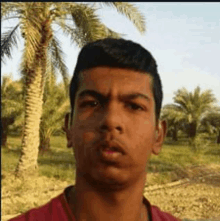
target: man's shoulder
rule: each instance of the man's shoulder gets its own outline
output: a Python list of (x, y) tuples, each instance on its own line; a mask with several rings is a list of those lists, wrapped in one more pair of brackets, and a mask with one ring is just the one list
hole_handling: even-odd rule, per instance
[(16, 217), (9, 220), (10, 221), (49, 221), (51, 220), (56, 221), (61, 220), (65, 221), (70, 220), (70, 216), (71, 216), (70, 212), (64, 197), (64, 193), (63, 193), (53, 198), (50, 201), (44, 205), (37, 208), (34, 208)]
[(154, 221), (182, 221), (179, 218), (175, 217), (169, 213), (167, 212), (161, 211), (159, 207), (155, 206), (151, 206), (152, 220), (152, 221), (156, 220)]
[(167, 212), (161, 211), (160, 208), (154, 205), (151, 205), (149, 201), (144, 196), (144, 201), (143, 201), (144, 203), (147, 207), (149, 214), (150, 212), (149, 216), (149, 220), (156, 221), (182, 221), (179, 218), (175, 217), (169, 213)]

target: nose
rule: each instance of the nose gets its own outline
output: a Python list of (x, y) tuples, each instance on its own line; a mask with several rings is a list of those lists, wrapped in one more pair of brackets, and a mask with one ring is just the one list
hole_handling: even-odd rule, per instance
[(114, 103), (110, 103), (112, 104), (108, 104), (103, 111), (102, 115), (102, 119), (100, 119), (100, 124), (99, 128), (101, 132), (111, 132), (122, 133), (123, 131), (123, 123), (122, 119), (123, 119), (121, 111), (118, 105)]

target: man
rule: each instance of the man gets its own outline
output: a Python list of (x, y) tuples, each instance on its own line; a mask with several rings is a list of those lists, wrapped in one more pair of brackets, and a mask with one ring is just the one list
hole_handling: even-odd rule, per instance
[(107, 38), (88, 44), (81, 50), (70, 86), (71, 114), (66, 116), (64, 129), (67, 135), (68, 147), (72, 147), (76, 161), (76, 184), (65, 189), (63, 194), (53, 199), (47, 204), (37, 209), (31, 210), (25, 214), (11, 220), (45, 220), (108, 221), (142, 221), (151, 220), (155, 221), (166, 220), (178, 220), (171, 215), (160, 211), (158, 207), (153, 206), (142, 196), (146, 180), (147, 166), (151, 154), (159, 154), (166, 134), (166, 121), (159, 121), (162, 98), (162, 88), (155, 61), (151, 54), (141, 46), (131, 41)]

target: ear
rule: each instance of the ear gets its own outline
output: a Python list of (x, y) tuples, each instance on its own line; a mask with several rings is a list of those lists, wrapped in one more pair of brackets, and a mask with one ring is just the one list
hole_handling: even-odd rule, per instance
[(152, 153), (156, 155), (157, 155), (161, 152), (162, 146), (166, 136), (167, 128), (167, 124), (165, 120), (161, 121), (159, 121), (156, 127), (155, 138), (155, 144), (152, 150)]
[(65, 120), (63, 130), (66, 134), (67, 140), (67, 147), (70, 148), (72, 147), (71, 135), (70, 130), (70, 119), (71, 121), (70, 113), (67, 113), (65, 116)]

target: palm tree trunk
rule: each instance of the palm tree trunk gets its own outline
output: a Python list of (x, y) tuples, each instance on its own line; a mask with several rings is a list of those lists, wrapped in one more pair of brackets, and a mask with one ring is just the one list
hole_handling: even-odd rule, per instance
[(172, 140), (174, 141), (178, 141), (177, 132), (178, 134), (178, 129), (177, 125), (174, 125), (174, 129), (172, 135)]
[(21, 154), (15, 173), (16, 177), (27, 177), (30, 175), (36, 175), (38, 172), (38, 165), (37, 161), (38, 157), (39, 137), (40, 121), (42, 113), (43, 98), (44, 86), (46, 67), (47, 51), (47, 47), (52, 36), (50, 28), (50, 23), (46, 20), (42, 25), (42, 35), (40, 44), (36, 51), (35, 59), (33, 63), (31, 68), (26, 66), (26, 87), (25, 110), (25, 118), (24, 133), (22, 141), (22, 149)]
[(189, 138), (189, 145), (191, 146), (192, 150), (196, 152), (198, 147), (195, 141), (196, 141), (197, 130), (197, 126), (196, 122), (193, 122), (189, 124), (189, 132), (188, 130)]
[(21, 156), (18, 165), (16, 169), (16, 176), (26, 176), (35, 174), (37, 170), (38, 147), (39, 145), (39, 125), (42, 112), (42, 100), (43, 96), (41, 85), (42, 78), (41, 67), (38, 67), (38, 69), (33, 71), (35, 73), (29, 73), (32, 71), (27, 72), (27, 83), (25, 103), (25, 125), (23, 137), (22, 142), (22, 147)]
[(220, 144), (220, 130), (218, 130), (217, 140), (217, 144)]
[(44, 136), (41, 132), (40, 134), (40, 139), (39, 152), (42, 153), (47, 152), (45, 151), (50, 151), (50, 136), (48, 137), (49, 136)]
[(7, 145), (7, 134), (5, 126), (6, 126), (4, 122), (4, 118), (2, 118), (1, 121), (1, 145), (2, 147), (6, 147)]
[(1, 146), (3, 147), (7, 147), (7, 133), (3, 130), (1, 130)]
[(8, 130), (8, 126), (14, 123), (14, 117), (3, 117), (1, 120), (1, 146), (7, 147), (8, 146), (7, 141)]
[(189, 126), (189, 137), (194, 140), (194, 139), (196, 136), (197, 129), (197, 125), (194, 121), (193, 123), (190, 123)]

